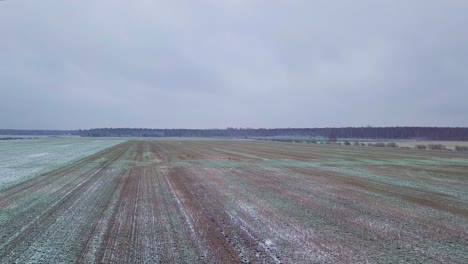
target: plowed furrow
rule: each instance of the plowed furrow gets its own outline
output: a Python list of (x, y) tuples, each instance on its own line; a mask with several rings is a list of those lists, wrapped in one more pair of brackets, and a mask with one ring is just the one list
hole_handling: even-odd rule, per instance
[[(3, 234), (0, 242), (0, 262), (9, 262), (14, 260), (19, 256), (33, 243), (36, 238), (49, 228), (49, 226), (56, 222), (58, 217), (71, 207), (82, 195), (85, 191), (93, 185), (98, 178), (102, 176), (103, 171), (122, 155), (125, 153), (128, 148), (117, 148), (117, 154), (102, 166), (95, 168), (76, 179), (58, 189), (55, 195), (50, 195), (42, 205), (42, 210), (27, 211), (23, 211), (24, 217), (20, 214), (17, 219), (12, 219), (12, 221), (1, 225), (0, 228)], [(43, 189), (48, 186), (42, 186)], [(29, 191), (34, 194), (33, 190)], [(49, 181), (41, 181), (45, 183)]]

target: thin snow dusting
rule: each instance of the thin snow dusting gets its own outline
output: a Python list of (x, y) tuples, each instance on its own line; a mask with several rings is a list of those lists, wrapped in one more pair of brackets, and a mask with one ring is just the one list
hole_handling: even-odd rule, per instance
[(34, 157), (39, 157), (44, 156), (50, 154), (46, 152), (42, 153), (40, 153), (28, 155), (28, 157), (31, 157), (29, 158)]
[(0, 141), (0, 189), (9, 186), (36, 176), (64, 165), (68, 163), (96, 153), (107, 148), (115, 145), (124, 141), (120, 139), (111, 139), (91, 140), (86, 138), (70, 137), (62, 138), (44, 138)]

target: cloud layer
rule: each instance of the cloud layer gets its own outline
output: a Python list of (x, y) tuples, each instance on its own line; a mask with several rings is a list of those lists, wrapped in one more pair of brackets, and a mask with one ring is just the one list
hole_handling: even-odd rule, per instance
[(0, 128), (67, 129), (102, 127), (202, 128), (245, 127), (291, 127), (420, 125), (425, 126), (468, 126), (468, 15), (468, 2), (461, 0), (376, 1), (372, 0), (310, 1), (242, 1), (238, 0), (216, 1), (168, 1), (146, 0), (133, 1), (109, 0), (91, 1), (23, 0), (25, 1), (0, 1)]

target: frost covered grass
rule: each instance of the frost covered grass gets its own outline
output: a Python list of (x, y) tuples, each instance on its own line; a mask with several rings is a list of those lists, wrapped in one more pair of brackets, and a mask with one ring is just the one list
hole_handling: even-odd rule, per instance
[[(231, 226), (239, 226), (239, 235), (245, 229), (262, 245), (268, 246), (275, 245), (275, 253), (288, 263), (465, 263), (468, 258), (466, 251), (468, 235), (467, 231), (468, 189), (468, 155), (459, 153), (338, 146), (330, 145), (226, 141), (188, 142), (184, 146), (169, 142), (173, 151), (185, 155), (171, 155), (171, 165), (184, 173), (186, 180), (193, 179), (199, 185), (204, 185), (209, 192), (202, 192), (204, 196), (218, 197), (234, 220)], [(233, 242), (244, 253), (240, 239)]]
[(65, 138), (42, 138), (22, 140), (16, 140), (0, 141), (0, 188), (4, 188), (62, 166), (70, 163), (78, 159), (94, 154), (102, 150), (115, 145), (124, 141), (120, 139), (96, 139), (67, 137)]
[[(120, 142), (111, 140), (65, 139), (34, 141), (18, 141), (11, 145), (2, 145), (1, 162), (23, 173), (11, 187), (0, 189), (0, 263), (115, 263), (121, 260), (132, 263), (468, 263), (468, 155), (454, 152), (438, 152), (328, 145), (224, 140), (131, 140), (97, 152), (102, 148)], [(43, 166), (34, 172), (25, 172), (35, 166)], [(41, 171), (50, 171), (36, 177)], [(96, 153), (85, 158), (78, 157)]]

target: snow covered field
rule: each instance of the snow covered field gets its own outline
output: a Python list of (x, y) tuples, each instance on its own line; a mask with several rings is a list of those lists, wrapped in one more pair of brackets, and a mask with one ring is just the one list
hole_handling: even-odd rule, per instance
[[(468, 263), (468, 154), (446, 151), (409, 150), (316, 144), (229, 140), (186, 140), (132, 139), (81, 159), (77, 158), (97, 151), (120, 140), (65, 138), (62, 139), (21, 140), (2, 143), (1, 162), (13, 170), (1, 175), (11, 186), (0, 190), (0, 263), (282, 263)], [(36, 165), (49, 172), (37, 176), (40, 170), (32, 170)]]
[(3, 188), (51, 170), (76, 160), (96, 153), (104, 149), (125, 141), (120, 139), (95, 139), (71, 137), (55, 138), (43, 137), (45, 138), (18, 140), (10, 140), (0, 141), (0, 188)]

